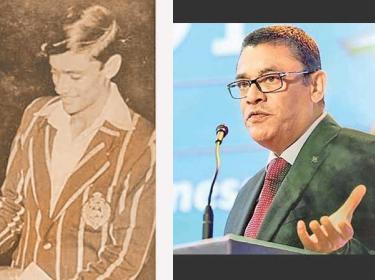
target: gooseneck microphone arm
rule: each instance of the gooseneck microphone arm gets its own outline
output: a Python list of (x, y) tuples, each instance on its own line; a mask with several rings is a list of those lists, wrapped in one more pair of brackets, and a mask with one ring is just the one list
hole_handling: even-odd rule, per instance
[(213, 188), (216, 181), (221, 162), (220, 157), (220, 146), (222, 142), (224, 137), (228, 134), (228, 129), (225, 125), (221, 124), (216, 129), (216, 135), (217, 135), (215, 143), (215, 152), (216, 164), (216, 168), (213, 179), (211, 185), (208, 198), (208, 202), (204, 212), (203, 219), (202, 239), (205, 239), (212, 238), (213, 234), (213, 224), (214, 216), (213, 211), (211, 205), (211, 199), (213, 191)]
[(221, 163), (220, 158), (220, 142), (218, 141), (216, 141), (215, 150), (216, 165), (216, 169), (214, 175), (213, 181), (212, 181), (208, 198), (208, 205), (209, 207), (211, 203), (211, 199), (213, 190), (214, 183), (215, 184), (218, 173), (220, 166)]

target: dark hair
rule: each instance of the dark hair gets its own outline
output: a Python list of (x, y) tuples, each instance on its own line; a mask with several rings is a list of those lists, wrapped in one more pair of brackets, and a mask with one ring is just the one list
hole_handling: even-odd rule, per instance
[(280, 44), (288, 46), (296, 57), (304, 66), (304, 70), (311, 71), (321, 70), (321, 65), (319, 49), (316, 43), (306, 32), (299, 28), (291, 26), (268, 26), (256, 30), (247, 35), (243, 41), (241, 53), (246, 46), (256, 46), (260, 44), (268, 43), (277, 45)]
[(119, 27), (116, 20), (110, 11), (104, 7), (99, 5), (95, 5), (87, 8), (76, 6), (69, 8), (66, 15), (64, 17), (60, 31), (54, 38), (49, 38), (49, 41), (43, 44), (41, 48), (45, 55), (50, 55), (62, 53), (70, 50), (75, 52), (88, 51), (92, 57), (102, 62), (106, 62), (110, 56), (116, 53), (117, 45), (122, 44), (124, 40), (118, 40)]

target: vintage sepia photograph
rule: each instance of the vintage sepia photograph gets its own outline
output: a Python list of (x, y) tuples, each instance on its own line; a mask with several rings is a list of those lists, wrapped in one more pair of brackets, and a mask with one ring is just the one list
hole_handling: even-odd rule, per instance
[(89, 1), (85, 0), (57, 1), (47, 0), (3, 0), (0, 5), (0, 119), (0, 279), (155, 279), (155, 168), (156, 162), (155, 101), (155, 0), (128, 1), (122, 0)]

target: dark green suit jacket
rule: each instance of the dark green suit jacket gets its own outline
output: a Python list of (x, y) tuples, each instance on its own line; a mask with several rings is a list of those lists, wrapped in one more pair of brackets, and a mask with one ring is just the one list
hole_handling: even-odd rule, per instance
[[(314, 130), (305, 143), (279, 189), (261, 227), (257, 239), (303, 248), (296, 231), (296, 224), (300, 218), (308, 224), (313, 219), (319, 220), (321, 216), (332, 214), (343, 204), (355, 186), (363, 183), (368, 189), (362, 201), (354, 213), (352, 224), (355, 232), (353, 239), (337, 252), (347, 254), (364, 254), (375, 249), (375, 136), (340, 127), (328, 114)], [(243, 236), (245, 229), (255, 207), (265, 176), (265, 169), (261, 169), (255, 176), (251, 178), (239, 192), (228, 218), (225, 230), (225, 234), (231, 233)]]

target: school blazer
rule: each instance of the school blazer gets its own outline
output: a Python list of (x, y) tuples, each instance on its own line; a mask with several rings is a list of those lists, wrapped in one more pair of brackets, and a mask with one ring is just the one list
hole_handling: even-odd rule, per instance
[[(296, 231), (296, 223), (301, 219), (308, 223), (314, 219), (319, 220), (321, 216), (332, 214), (343, 204), (355, 186), (362, 184), (366, 185), (367, 191), (365, 196), (353, 215), (352, 224), (355, 232), (352, 240), (342, 248), (334, 253), (353, 254), (365, 254), (375, 248), (375, 137), (365, 133), (341, 127), (335, 122), (331, 116), (327, 115), (315, 129), (305, 143), (279, 189), (261, 227), (257, 239), (303, 248)], [(263, 168), (245, 184), (238, 194), (227, 220), (225, 234), (231, 233), (239, 235), (243, 235), (246, 227), (255, 207), (265, 176), (265, 169)]]
[(2, 187), (2, 194), (0, 206), (0, 248), (3, 252), (15, 243), (20, 242), (13, 256), (12, 267), (25, 268), (32, 262), (37, 263), (52, 279), (152, 279), (154, 274), (155, 195), (155, 135), (153, 126), (139, 115), (131, 111), (133, 130), (126, 131), (121, 130), (106, 122), (95, 135), (73, 173), (69, 178), (57, 202), (54, 212), (49, 214), (50, 191), (49, 164), (56, 129), (48, 123), (47, 119), (37, 114), (42, 109), (57, 101), (59, 98), (43, 97), (36, 100), (26, 109), (16, 136), (13, 142), (5, 180)]

